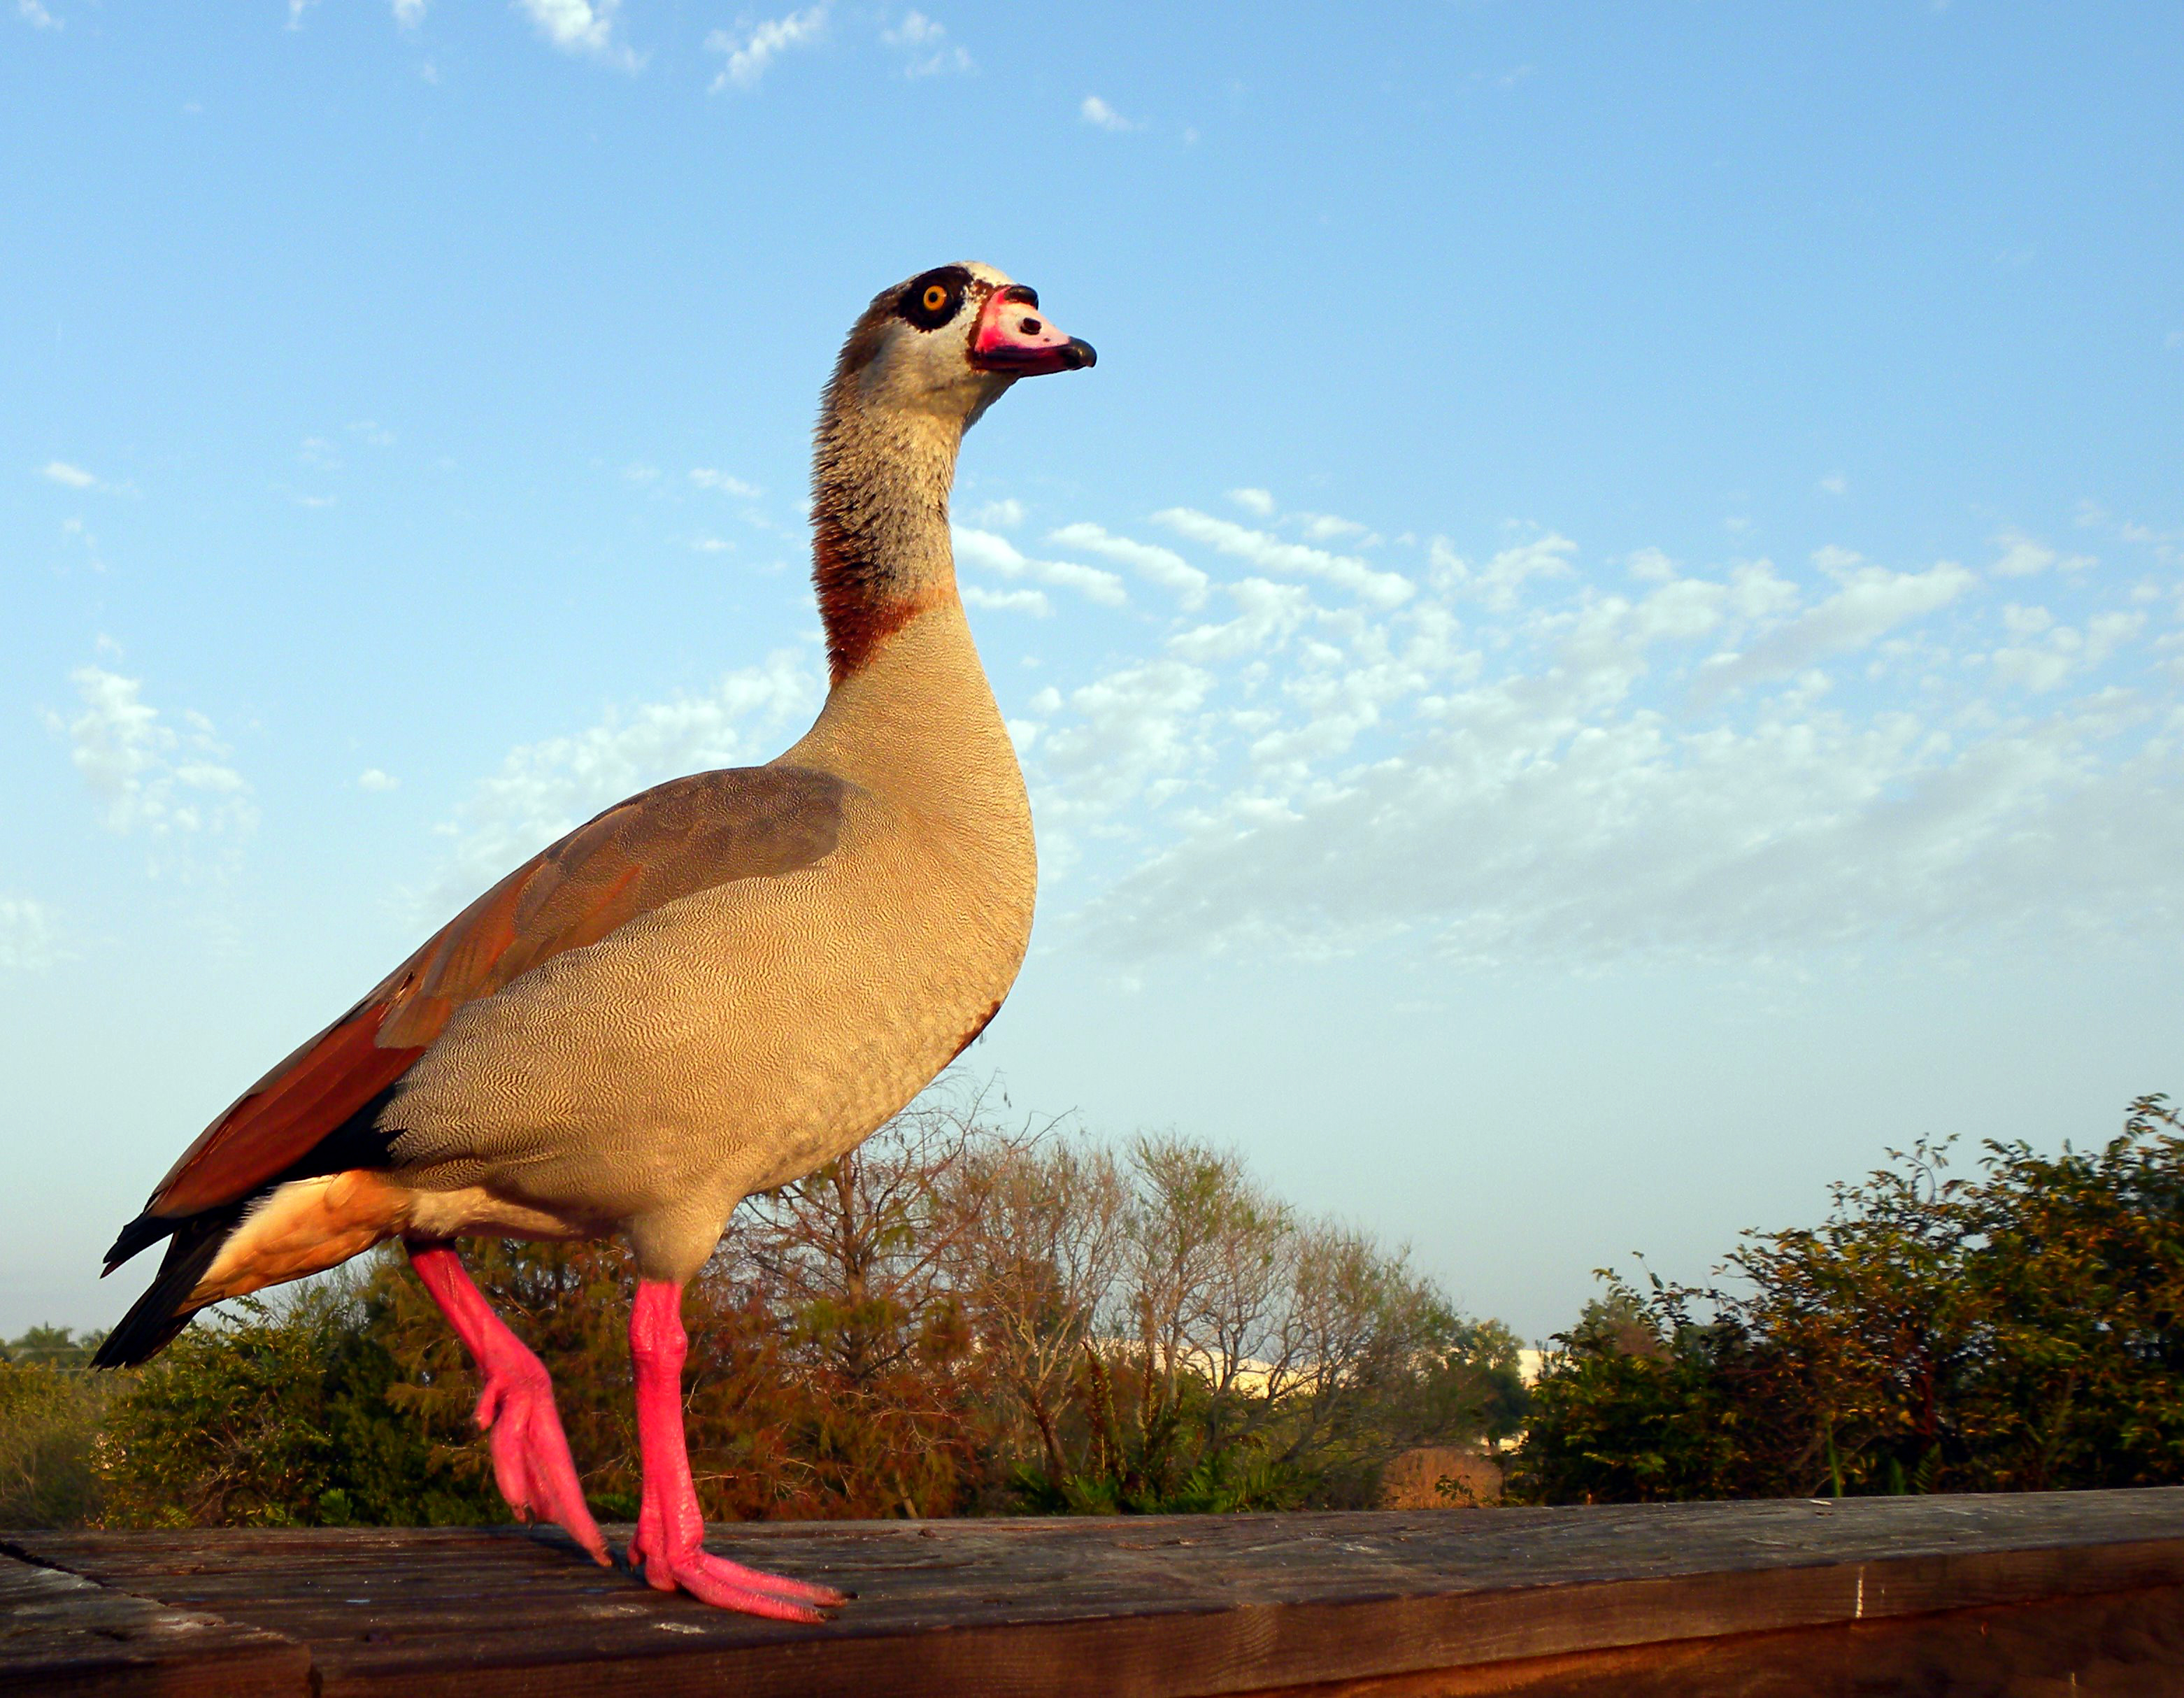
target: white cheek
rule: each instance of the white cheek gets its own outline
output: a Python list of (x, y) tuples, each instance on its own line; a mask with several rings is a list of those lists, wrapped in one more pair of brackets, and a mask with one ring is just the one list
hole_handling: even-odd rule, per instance
[(971, 404), (969, 391), (981, 385), (983, 376), (969, 364), (968, 339), (976, 318), (976, 303), (967, 303), (955, 320), (934, 331), (922, 332), (905, 324), (894, 329), (878, 354), (865, 368), (859, 386), (867, 404), (928, 408), (937, 403), (950, 409)]

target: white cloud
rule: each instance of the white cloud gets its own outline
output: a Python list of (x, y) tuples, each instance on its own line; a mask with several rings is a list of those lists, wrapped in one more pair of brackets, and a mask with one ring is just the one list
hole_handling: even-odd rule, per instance
[[(2131, 935), (2184, 920), (2184, 866), (2164, 847), (2184, 830), (2184, 712), (2131, 687), (2141, 666), (2184, 675), (2184, 632), (2148, 632), (2167, 616), (2168, 592), (2071, 611), (1977, 602), (1979, 576), (1953, 562), (1893, 572), (1838, 548), (1817, 550), (1803, 586), (1761, 559), (1691, 573), (1656, 549), (1624, 554), (1612, 580), (1585, 570), (1572, 541), (1551, 531), (1473, 567), (1445, 542), (1424, 545), (1437, 568), (1401, 601), (1349, 600), (1324, 570), (1208, 584), (1227, 617), (1171, 624), (1163, 655), (1075, 687), (1058, 678), (1022, 704), (1019, 738), (1056, 888), (1078, 894), (1056, 920), (1121, 957), (1214, 946), (1318, 952), (1406, 937), (1462, 960), (1760, 960), (1894, 941), (1946, 951), (1968, 929), (2057, 925)], [(1280, 542), (1197, 515), (1180, 528), (1240, 556), (1273, 561)], [(1049, 540), (1128, 566), (1128, 539), (1087, 523), (1057, 528)]]
[(713, 468), (693, 468), (688, 475), (691, 482), (697, 487), (710, 489), (742, 498), (756, 498), (763, 492), (757, 487)]
[(1442, 538), (1435, 538), (1429, 549), (1435, 584), (1460, 593), (1476, 596), (1490, 610), (1503, 612), (1515, 606), (1528, 581), (1535, 578), (1561, 578), (1573, 576), (1569, 558), (1575, 551), (1575, 543), (1557, 533), (1549, 532), (1526, 543), (1496, 552), (1484, 567), (1473, 568)]
[(318, 0), (287, 0), (287, 18), (285, 28), (291, 31), (300, 31), (304, 15), (310, 7), (318, 3)]
[(1314, 609), (1309, 593), (1303, 586), (1276, 583), (1262, 578), (1251, 577), (1220, 586), (1240, 610), (1235, 618), (1227, 622), (1195, 626), (1169, 638), (1169, 651), (1188, 660), (1206, 662), (1255, 654), (1278, 648), (1304, 624)]
[(762, 762), (777, 754), (790, 729), (815, 712), (823, 695), (823, 683), (802, 657), (781, 651), (761, 665), (730, 673), (710, 693), (613, 711), (584, 731), (520, 746), (508, 754), (499, 772), (477, 784), (456, 819), (442, 830), (455, 841), (453, 859), (433, 890), (413, 894), (421, 922), (475, 894), (521, 861), (606, 806), (651, 785), (688, 772)]
[(1989, 570), (1997, 577), (2015, 578), (2034, 576), (2059, 565), (2062, 571), (2073, 572), (2086, 570), (2098, 564), (2096, 558), (2077, 554), (2066, 558), (2020, 532), (2006, 528), (1992, 540), (2003, 552)]
[(148, 834), (251, 830), (258, 819), (249, 785), (228, 762), (232, 752), (219, 742), (211, 722), (199, 713), (186, 713), (179, 732), (142, 697), (142, 682), (88, 665), (70, 672), (84, 710), (72, 718), (46, 715), (49, 728), (69, 738), (71, 761), (104, 806), (107, 827), (121, 835), (141, 829)]
[(1412, 596), (1415, 586), (1402, 575), (1373, 569), (1363, 560), (1290, 543), (1190, 509), (1173, 508), (1154, 514), (1154, 520), (1187, 537), (1269, 571), (1318, 577), (1384, 609), (1399, 604)]
[(1074, 827), (1108, 822), (1161, 781), (1180, 778), (1201, 766), (1208, 755), (1198, 715), (1215, 682), (1212, 673), (1173, 659), (1134, 665), (1068, 693), (1066, 702), (1070, 718), (1042, 733), (1036, 781), (1043, 806), (1034, 806), (1045, 833), (1066, 834)]
[(1097, 95), (1088, 94), (1080, 104), (1079, 114), (1084, 122), (1110, 131), (1121, 132), (1135, 129), (1137, 125), (1117, 112)]
[(968, 71), (974, 68), (969, 54), (960, 46), (950, 46), (945, 41), (946, 31), (941, 24), (920, 11), (908, 11), (899, 24), (882, 31), (882, 41), (908, 53), (904, 74), (913, 78), (953, 71)]
[(1300, 525), (1305, 536), (1315, 542), (1332, 541), (1346, 537), (1357, 537), (1363, 546), (1370, 546), (1380, 540), (1362, 523), (1330, 514), (1298, 513), (1288, 515), (1289, 521)]
[(64, 27), (62, 21), (53, 15), (39, 0), (17, 0), (16, 12), (19, 19), (35, 28), (42, 30), (58, 30)]
[(1050, 533), (1046, 540), (1062, 548), (1088, 551), (1132, 568), (1146, 580), (1174, 593), (1185, 610), (1196, 610), (1206, 602), (1210, 581), (1207, 575), (1168, 548), (1110, 534), (1099, 525), (1080, 522), (1063, 526)]
[(566, 53), (587, 54), (632, 71), (638, 67), (642, 58), (615, 38), (615, 21), (621, 0), (516, 0), (539, 32), (555, 47)]
[(399, 780), (381, 769), (375, 767), (365, 769), (355, 780), (357, 788), (366, 792), (379, 793), (389, 792), (398, 788)]
[(1259, 517), (1270, 519), (1276, 512), (1276, 503), (1269, 490), (1256, 487), (1241, 487), (1229, 490), (1227, 494), (1228, 499)]
[(1010, 530), (1017, 528), (1024, 521), (1025, 511), (1021, 503), (1013, 498), (1005, 498), (983, 503), (969, 515), (972, 524), (978, 526), (993, 529)]
[(1987, 657), (1997, 684), (2036, 694), (2055, 691), (2077, 673), (2102, 664), (2122, 644), (2137, 635), (2146, 623), (2143, 613), (2114, 612), (2095, 615), (2083, 629), (2057, 623), (2047, 609), (2012, 604), (2004, 609), (2004, 627), (2015, 642), (1997, 649)]
[(1847, 477), (1841, 472), (1833, 472), (1819, 480), (1818, 487), (1822, 493), (1833, 496), (1841, 497), (1847, 493), (1848, 485)]
[(756, 86), (776, 58), (787, 51), (816, 43), (823, 35), (830, 7), (825, 3), (736, 31), (715, 30), (705, 37), (706, 50), (727, 54), (727, 61), (708, 90), (716, 93), (727, 87), (749, 88)]
[(0, 970), (38, 971), (50, 966), (57, 957), (58, 929), (51, 910), (42, 904), (21, 897), (0, 896)]
[(1725, 692), (1797, 674), (1826, 654), (1865, 646), (1892, 629), (1947, 607), (1977, 584), (1976, 576), (1955, 562), (1942, 561), (1923, 573), (1899, 573), (1861, 563), (1847, 551), (1823, 549), (1815, 558), (1841, 586), (1835, 595), (1769, 632), (1741, 653), (1724, 653), (1711, 658), (1700, 679), (1707, 693)]
[(994, 590), (972, 582), (960, 586), (961, 597), (967, 605), (989, 610), (1021, 612), (1044, 618), (1052, 613), (1051, 603), (1044, 593), (1035, 589), (1023, 588)]
[(1128, 595), (1121, 580), (1112, 573), (1070, 562), (1029, 559), (1004, 537), (974, 527), (953, 527), (952, 535), (957, 560), (1009, 578), (1026, 577), (1054, 587), (1068, 588), (1101, 605), (1120, 607), (1127, 604)]
[(53, 459), (38, 470), (38, 475), (50, 481), (70, 488), (83, 489), (95, 487), (98, 481), (95, 476), (73, 465)]
[(427, 0), (392, 0), (393, 15), (398, 27), (406, 30), (414, 29), (422, 23), (426, 10)]
[(1469, 693), (1440, 730), (1285, 815), (1216, 820), (1118, 882), (1087, 916), (1110, 946), (1133, 955), (1194, 943), (1356, 945), (1373, 938), (1417, 932), (1467, 963), (1667, 958), (1744, 960), (1891, 938), (1942, 937), (1967, 927), (2142, 907), (2145, 925), (2171, 926), (2184, 907), (2184, 874), (2145, 849), (2184, 829), (2184, 787), (2177, 753), (2115, 749), (2114, 718), (2068, 715), (1992, 737), (1960, 752), (1908, 715), (1764, 719), (1747, 731), (1678, 727), (1646, 711), (1580, 715), (1566, 695), (1535, 679)]

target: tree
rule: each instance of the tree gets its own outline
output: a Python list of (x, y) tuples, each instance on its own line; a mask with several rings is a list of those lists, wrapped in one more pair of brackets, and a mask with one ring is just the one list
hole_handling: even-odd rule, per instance
[(1022, 1189), (1010, 1195), (1001, 1247), (981, 1254), (1003, 1277), (972, 1289), (982, 1339), (1038, 1414), (1043, 1466), (1017, 1467), (1017, 1491), (1034, 1508), (1087, 1511), (1212, 1511), (1367, 1502), (1384, 1463), (1410, 1445), (1460, 1442), (1481, 1435), (1494, 1398), (1523, 1398), (1507, 1329), (1467, 1328), (1438, 1291), (1412, 1272), (1407, 1258), (1338, 1223), (1306, 1222), (1252, 1182), (1236, 1155), (1172, 1135), (1134, 1139), (1123, 1158), (1063, 1145), (1011, 1168)]
[(2162, 1098), (2133, 1103), (2123, 1132), (2098, 1151), (2041, 1157), (2023, 1143), (1986, 1143), (1976, 1178), (1949, 1177), (1946, 1147), (1922, 1143), (1857, 1184), (1834, 1187), (1830, 1216), (1818, 1228), (1751, 1235), (1724, 1265), (1741, 1289), (1693, 1288), (1652, 1280), (1644, 1293), (1610, 1275), (1608, 1304), (1566, 1335), (1541, 1380), (1517, 1480), (1522, 1492), (1546, 1501), (2051, 1488), (2184, 1480), (2184, 1127)]
[(489, 1480), (460, 1467), (422, 1426), (394, 1417), (390, 1395), (402, 1374), (383, 1338), (396, 1269), (383, 1259), (377, 1267), (296, 1287), (275, 1303), (246, 1299), (214, 1320), (191, 1327), (155, 1361), (121, 1381), (93, 1454), (104, 1492), (103, 1519), (113, 1525), (457, 1524), (507, 1519)]
[[(687, 1289), (686, 1422), (702, 1506), (715, 1519), (952, 1514), (1000, 1510), (1215, 1510), (1369, 1501), (1379, 1467), (1399, 1449), (1505, 1430), (1523, 1399), (1507, 1329), (1464, 1321), (1407, 1260), (1351, 1228), (1304, 1219), (1254, 1182), (1236, 1155), (1171, 1136), (1139, 1138), (1119, 1150), (1000, 1116), (995, 1092), (950, 1081), (864, 1144), (803, 1179), (745, 1201), (717, 1253)], [(478, 1389), (467, 1356), (394, 1248), (332, 1276), (202, 1320), (120, 1393), (84, 1476), (104, 1492), (107, 1518), (136, 1524), (402, 1523), (504, 1519), (473, 1414)], [(465, 1250), (478, 1285), (552, 1373), (580, 1481), (603, 1519), (633, 1517), (639, 1486), (627, 1329), (636, 1270), (619, 1244), (482, 1243)]]

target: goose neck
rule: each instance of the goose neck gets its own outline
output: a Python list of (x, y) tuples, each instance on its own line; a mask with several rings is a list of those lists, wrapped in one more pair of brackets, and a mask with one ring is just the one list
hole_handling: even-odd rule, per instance
[(831, 680), (837, 686), (869, 665), (890, 638), (921, 611), (956, 597), (948, 517), (950, 493), (961, 434), (961, 421), (917, 411), (874, 412), (832, 395), (820, 427), (814, 467), (814, 582), (825, 627)]

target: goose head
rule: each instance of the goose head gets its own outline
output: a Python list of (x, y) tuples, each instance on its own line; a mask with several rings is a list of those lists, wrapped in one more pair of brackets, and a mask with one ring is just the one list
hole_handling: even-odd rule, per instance
[(837, 373), (837, 383), (853, 391), (861, 409), (928, 414), (966, 429), (1021, 377), (1090, 367), (1097, 359), (1092, 346), (1057, 329), (1041, 310), (1037, 292), (987, 264), (955, 264), (930, 270), (879, 293), (851, 331)]

